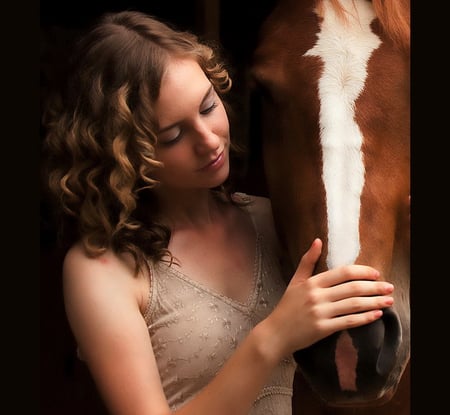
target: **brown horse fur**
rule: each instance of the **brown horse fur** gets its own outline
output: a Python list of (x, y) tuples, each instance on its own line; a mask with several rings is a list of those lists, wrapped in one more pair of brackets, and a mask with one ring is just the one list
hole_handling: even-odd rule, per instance
[[(352, 337), (339, 333), (298, 356), (299, 366), (294, 388), (294, 415), (347, 415), (351, 414), (380, 415), (408, 415), (410, 410), (409, 399), (409, 233), (408, 210), (410, 151), (409, 50), (409, 0), (372, 0), (375, 18), (370, 23), (370, 29), (377, 42), (368, 58), (364, 86), (352, 104), (353, 120), (363, 137), (360, 149), (364, 170), (364, 183), (361, 189), (358, 233), (360, 246), (353, 262), (368, 264), (380, 270), (384, 279), (395, 283), (394, 305), (380, 325), (350, 333)], [(333, 131), (343, 129), (342, 137), (346, 137), (347, 129), (336, 121), (331, 127), (321, 120), (322, 111), (333, 109), (340, 110), (340, 101), (324, 109), (320, 96), (320, 80), (326, 64), (317, 53), (311, 53), (316, 44), (327, 6), (335, 7), (336, 21), (341, 21), (344, 28), (357, 14), (357, 2), (371, 3), (367, 0), (354, 0), (352, 4), (339, 0), (280, 0), (262, 26), (258, 45), (253, 56), (252, 75), (261, 97), (263, 154), (268, 189), (280, 238), (286, 249), (288, 263), (292, 270), (315, 237), (321, 237), (324, 242), (324, 250), (317, 266), (317, 273), (329, 267), (326, 261), (329, 249), (327, 216), (334, 213), (327, 210), (327, 191), (324, 181), (325, 150), (320, 140), (326, 129), (334, 140)], [(377, 364), (385, 367), (383, 375), (378, 376), (379, 366), (370, 375), (364, 371), (373, 357), (367, 350), (360, 367), (347, 381), (347, 385), (358, 383), (350, 392), (339, 390), (330, 380), (339, 369), (330, 367), (345, 357), (344, 349), (353, 343), (360, 344), (357, 354), (369, 349), (372, 341), (385, 342), (378, 350)], [(351, 45), (340, 45), (337, 40), (335, 46), (336, 59), (345, 59), (354, 52)], [(346, 167), (350, 176), (342, 178), (344, 188), (359, 174), (352, 170), (350, 162)], [(347, 73), (340, 73), (343, 89), (347, 87), (346, 80), (351, 79), (353, 67), (349, 64)]]

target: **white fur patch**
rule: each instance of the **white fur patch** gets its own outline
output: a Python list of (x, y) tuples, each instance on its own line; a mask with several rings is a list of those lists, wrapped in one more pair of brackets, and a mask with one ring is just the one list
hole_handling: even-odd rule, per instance
[(319, 56), (324, 63), (323, 72), (318, 84), (320, 105), (320, 138), (323, 154), (323, 178), (326, 194), (328, 229), (328, 251), (327, 264), (329, 268), (340, 265), (354, 263), (360, 251), (359, 233), (360, 199), (364, 183), (365, 172), (361, 148), (363, 136), (354, 118), (354, 108), (356, 100), (363, 89), (367, 74), (367, 63), (372, 53), (382, 42), (371, 30), (370, 25), (375, 16), (370, 1), (340, 0), (348, 12), (348, 24), (343, 23), (335, 13), (328, 0), (324, 0), (324, 16), (315, 46), (307, 52), (304, 56)]

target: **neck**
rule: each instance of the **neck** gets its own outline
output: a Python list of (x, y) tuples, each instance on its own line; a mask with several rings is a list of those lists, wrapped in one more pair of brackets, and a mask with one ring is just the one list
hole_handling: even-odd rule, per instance
[(177, 190), (176, 192), (158, 192), (158, 197), (161, 216), (164, 222), (173, 230), (191, 227), (205, 227), (215, 222), (220, 212), (220, 203), (210, 190), (206, 189), (200, 189), (197, 191), (190, 191)]

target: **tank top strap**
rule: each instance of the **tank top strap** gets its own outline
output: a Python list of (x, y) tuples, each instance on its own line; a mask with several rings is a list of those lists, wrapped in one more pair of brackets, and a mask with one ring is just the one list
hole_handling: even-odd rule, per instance
[(244, 208), (249, 214), (250, 217), (252, 221), (252, 223), (257, 234), (260, 234), (260, 225), (255, 210), (255, 206), (254, 206), (256, 202), (254, 198), (246, 193), (242, 192), (235, 192), (232, 196), (233, 200), (236, 200), (245, 203)]

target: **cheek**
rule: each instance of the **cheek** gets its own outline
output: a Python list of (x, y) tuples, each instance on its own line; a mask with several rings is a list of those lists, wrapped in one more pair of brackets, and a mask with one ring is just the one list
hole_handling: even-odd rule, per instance
[(170, 164), (169, 164), (162, 167), (155, 176), (159, 182), (163, 185), (172, 185), (180, 183), (180, 179), (186, 176), (182, 170), (178, 166), (178, 168)]
[(163, 163), (163, 167), (158, 171), (159, 176), (162, 180), (165, 177), (176, 177), (184, 175), (187, 170), (189, 170), (189, 166), (192, 160), (190, 149), (183, 146), (181, 146), (175, 151), (171, 151), (170, 154), (162, 154), (158, 159)]
[(218, 133), (220, 133), (220, 135), (228, 137), (229, 133), (229, 122), (227, 114), (223, 105), (221, 105), (217, 112), (215, 119), (215, 128)]

